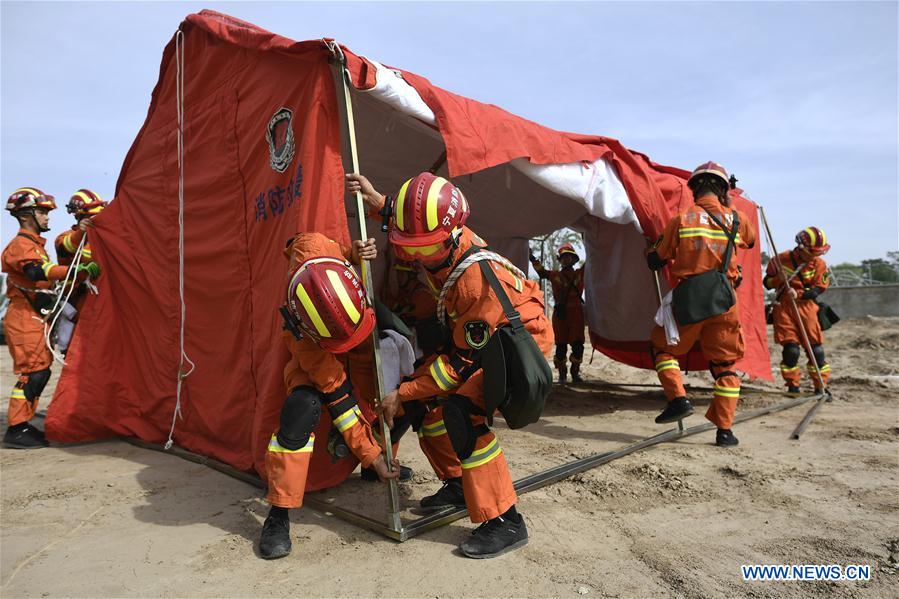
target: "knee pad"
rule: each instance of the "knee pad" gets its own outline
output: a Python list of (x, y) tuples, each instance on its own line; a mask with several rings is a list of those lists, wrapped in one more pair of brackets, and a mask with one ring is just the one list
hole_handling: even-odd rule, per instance
[(814, 345), (812, 348), (813, 354), (817, 363), (819, 367), (823, 367), (826, 362), (825, 353), (822, 345)]
[(567, 352), (567, 344), (556, 344), (555, 349), (555, 358), (558, 360), (565, 360)]
[(734, 362), (714, 362), (710, 361), (710, 372), (716, 381), (721, 378), (727, 376), (740, 376), (734, 371), (730, 369), (734, 364)]
[(471, 421), (471, 415), (467, 405), (467, 398), (455, 395), (451, 395), (447, 400), (441, 402), (444, 423), (454, 451), (460, 459), (467, 459), (473, 453), (478, 436)]
[(578, 362), (582, 361), (583, 356), (584, 352), (584, 343), (572, 343), (571, 346), (571, 362)]
[(40, 371), (26, 374), (27, 380), (23, 388), (24, 394), (28, 401), (33, 401), (40, 396), (49, 381), (52, 371), (48, 368)]
[(800, 349), (798, 344), (788, 343), (783, 346), (782, 353), (782, 360), (784, 365), (791, 368), (797, 366), (801, 354)]
[(280, 416), (280, 425), (277, 435), (278, 442), (283, 448), (293, 451), (303, 448), (317, 425), (321, 415), (321, 404), (320, 393), (312, 387), (298, 387), (288, 396), (282, 408)]

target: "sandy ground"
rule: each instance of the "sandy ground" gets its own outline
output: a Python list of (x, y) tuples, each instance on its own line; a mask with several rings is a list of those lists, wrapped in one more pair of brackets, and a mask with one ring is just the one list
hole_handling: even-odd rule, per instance
[[(495, 560), (469, 561), (454, 550), (472, 528), (466, 519), (400, 544), (306, 508), (293, 514), (294, 552), (284, 559), (266, 563), (253, 550), (267, 508), (258, 489), (200, 465), (117, 441), (32, 451), (0, 450), (2, 505), (0, 591), (3, 597), (280, 596), (474, 597), (551, 596), (629, 597), (634, 596), (844, 596), (897, 597), (899, 550), (899, 423), (897, 417), (899, 319), (867, 319), (841, 323), (831, 331), (827, 348), (833, 368), (835, 403), (825, 405), (800, 441), (787, 439), (807, 407), (770, 415), (738, 426), (739, 448), (715, 448), (713, 431), (652, 448), (522, 496), (519, 506), (532, 536), (526, 548)], [(515, 478), (576, 458), (612, 449), (664, 430), (651, 422), (664, 400), (658, 388), (614, 388), (595, 384), (557, 388), (541, 422), (523, 431), (498, 430)], [(739, 565), (768, 563), (869, 564), (873, 578), (867, 582), (743, 583)], [(376, 515), (384, 512), (384, 488), (354, 477), (339, 489), (318, 494)], [(438, 486), (411, 436), (399, 455), (418, 472), (412, 484), (402, 486), (406, 508)], [(655, 374), (618, 365), (598, 356), (585, 370), (590, 381), (651, 383)], [(752, 384), (768, 391), (746, 393), (741, 411), (782, 401), (776, 385)], [(11, 385), (9, 358), (3, 350), (3, 388)], [(707, 387), (709, 378), (696, 374), (688, 380)], [(705, 392), (692, 393), (700, 408), (707, 403)], [(687, 425), (704, 422), (699, 409)]]

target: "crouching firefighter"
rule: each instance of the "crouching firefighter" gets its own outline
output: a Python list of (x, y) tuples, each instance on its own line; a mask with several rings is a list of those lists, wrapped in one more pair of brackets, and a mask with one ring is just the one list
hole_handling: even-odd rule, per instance
[[(108, 204), (97, 193), (87, 189), (79, 189), (72, 196), (66, 207), (68, 212), (74, 215), (76, 222), (70, 229), (58, 235), (54, 242), (58, 263), (69, 267), (75, 259), (79, 246), (82, 246), (79, 264), (85, 266), (93, 279), (100, 275), (99, 265), (94, 261), (89, 242), (85, 238), (88, 230), (92, 225), (92, 217), (100, 213)], [(83, 281), (72, 289), (63, 289), (61, 293), (69, 299), (62, 309), (56, 327), (56, 347), (62, 355), (66, 354), (73, 335), (78, 316), (83, 306), (90, 288), (88, 281)]]
[(571, 344), (570, 369), (572, 382), (582, 382), (580, 367), (583, 359), (585, 338), (585, 328), (583, 304), (584, 280), (584, 266), (575, 270), (574, 266), (580, 259), (572, 244), (564, 244), (559, 249), (557, 258), (562, 266), (560, 270), (547, 270), (532, 253), (528, 257), (539, 277), (551, 281), (554, 303), (552, 322), (555, 340), (555, 348), (554, 363), (559, 373), (559, 383), (566, 382), (568, 373), (567, 360), (567, 347)]
[[(462, 493), (472, 522), (480, 524), (460, 546), (461, 553), (472, 558), (492, 558), (525, 545), (528, 539), (525, 521), (516, 509), (517, 497), (506, 460), (498, 440), (486, 425), (485, 378), (480, 355), (500, 326), (509, 323), (505, 313), (517, 312), (518, 326), (529, 333), (546, 371), (546, 387), (551, 386), (551, 373), (545, 359), (553, 345), (552, 329), (544, 314), (543, 299), (536, 282), (528, 280), (506, 260), (491, 252), (490, 261), (478, 261), (477, 252), (487, 252), (486, 243), (464, 225), (469, 212), (468, 204), (461, 191), (445, 179), (423, 172), (402, 185), (394, 201), (389, 240), (400, 259), (422, 263), (433, 286), (442, 291), (438, 303), (438, 318), (444, 320), (452, 341), (412, 378), (387, 395), (382, 403), (383, 414), (390, 421), (404, 403), (439, 400), (444, 428), (460, 463)], [(384, 197), (371, 190), (383, 202)]]
[(740, 391), (740, 380), (733, 365), (744, 356), (744, 346), (735, 290), (743, 278), (733, 258), (735, 248), (752, 248), (757, 236), (746, 218), (730, 205), (728, 175), (723, 167), (712, 161), (696, 167), (688, 181), (696, 204), (669, 221), (653, 250), (646, 255), (650, 269), (659, 270), (667, 264), (675, 283), (672, 306), (679, 333), (679, 342), (669, 345), (664, 327), (656, 326), (650, 335), (655, 368), (668, 400), (667, 406), (656, 419), (656, 423), (671, 423), (685, 418), (694, 412), (691, 403), (687, 400), (677, 356), (685, 354), (698, 342), (715, 381), (712, 401), (705, 416), (717, 426), (716, 444), (720, 446), (738, 445), (738, 441), (731, 429)]
[[(270, 439), (265, 458), (268, 487), (267, 499), (272, 506), (263, 526), (259, 547), (261, 556), (267, 560), (289, 555), (291, 549), (288, 509), (301, 507), (315, 438), (314, 432), (323, 410), (327, 410), (334, 425), (353, 454), (365, 468), (372, 467), (382, 481), (399, 476), (399, 464), (395, 461), (390, 469), (357, 400), (358, 385), (348, 377), (346, 354), (364, 350), (375, 324), (375, 314), (369, 303), (361, 279), (346, 258), (349, 253), (319, 233), (303, 233), (295, 237), (288, 251), (290, 259), (287, 290), (287, 306), (281, 309), (289, 326), (285, 338), (291, 357), (284, 371), (285, 386), (290, 391), (281, 410), (279, 426)], [(351, 254), (354, 262), (376, 257), (373, 239), (370, 244), (356, 241)]]
[(50, 291), (51, 283), (66, 278), (69, 269), (51, 261), (45, 249), (46, 239), (39, 234), (49, 231), (49, 211), (56, 208), (54, 197), (34, 188), (18, 188), (8, 199), (6, 208), (18, 221), (19, 231), (2, 252), (2, 271), (7, 274), (7, 294), (9, 301), (4, 323), (8, 347), (13, 361), (13, 370), (17, 377), (10, 396), (8, 414), (8, 426), (3, 439), (4, 447), (28, 449), (48, 446), (43, 433), (29, 422), (36, 412), (40, 397), (51, 376), (52, 355), (45, 342), (45, 323), (52, 307), (55, 296)]
[[(782, 346), (782, 360), (780, 370), (789, 394), (800, 393), (801, 373), (799, 365), (801, 341), (800, 327), (804, 328), (815, 357), (808, 356), (807, 371), (817, 394), (825, 388), (830, 377), (831, 369), (825, 358), (823, 330), (818, 317), (820, 308), (816, 300), (829, 286), (830, 278), (826, 263), (822, 257), (829, 249), (824, 232), (816, 227), (807, 227), (795, 236), (796, 245), (794, 249), (780, 253), (778, 259), (788, 280), (788, 285), (784, 284), (774, 260), (769, 262), (764, 280), (765, 288), (779, 290), (773, 309), (773, 323), (775, 342)], [(795, 302), (799, 312), (801, 322), (797, 322), (789, 298), (783, 298), (788, 293)], [(820, 368), (820, 373), (816, 372), (815, 362)]]

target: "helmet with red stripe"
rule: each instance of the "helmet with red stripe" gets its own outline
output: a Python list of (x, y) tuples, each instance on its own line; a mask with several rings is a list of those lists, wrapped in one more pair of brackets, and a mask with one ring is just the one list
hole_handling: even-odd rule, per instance
[(575, 263), (581, 259), (571, 244), (563, 244), (559, 249), (558, 253), (558, 257), (560, 260), (567, 255), (573, 257)]
[(720, 180), (724, 185), (726, 190), (730, 188), (730, 182), (728, 174), (725, 168), (719, 164), (712, 161), (710, 161), (700, 165), (694, 169), (688, 181), (688, 185), (692, 187), (692, 184), (696, 182), (698, 178), (704, 175), (710, 176)]
[(825, 232), (817, 227), (808, 227), (798, 232), (795, 238), (796, 245), (814, 255), (819, 256), (824, 254), (831, 248), (827, 243)]
[(334, 353), (343, 353), (359, 345), (370, 335), (375, 323), (374, 311), (369, 304), (361, 279), (349, 263), (335, 258), (316, 258), (299, 264), (290, 275), (288, 287), (287, 306), (299, 322), (301, 329), (321, 347)]
[(54, 196), (47, 194), (36, 188), (30, 187), (23, 187), (14, 191), (7, 200), (6, 209), (14, 214), (22, 210), (37, 208), (48, 210), (52, 210), (56, 208)]
[(469, 215), (469, 205), (461, 190), (445, 179), (428, 172), (424, 172), (404, 183), (397, 194), (393, 204), (394, 213), (389, 238), (399, 258), (408, 261), (431, 262), (444, 260), (450, 252), (452, 239), (457, 239)]
[(74, 214), (77, 218), (95, 215), (104, 209), (108, 202), (104, 201), (97, 193), (87, 189), (78, 189), (72, 196), (66, 206), (67, 210), (70, 214)]

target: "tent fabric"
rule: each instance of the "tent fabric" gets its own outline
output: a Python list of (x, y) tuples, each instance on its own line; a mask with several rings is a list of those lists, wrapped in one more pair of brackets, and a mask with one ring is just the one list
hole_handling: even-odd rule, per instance
[[(203, 11), (184, 20), (185, 78), (184, 248), (186, 325), (185, 350), (197, 367), (183, 382), (182, 417), (176, 423), (174, 441), (184, 448), (264, 476), (264, 451), (285, 395), (282, 372), (287, 359), (278, 309), (285, 297), (285, 243), (296, 231), (318, 231), (346, 244), (358, 223), (343, 193), (344, 158), (342, 125), (328, 46), (323, 40), (296, 42), (219, 13)], [(683, 170), (657, 165), (613, 139), (555, 131), (491, 106), (447, 92), (412, 73), (396, 71), (418, 96), (417, 114), (378, 97), (379, 66), (343, 48), (351, 74), (361, 168), (382, 190), (392, 190), (413, 173), (432, 167), (446, 151), (445, 171), (465, 192), (473, 207), (472, 226), (519, 262), (525, 258), (527, 238), (572, 224), (585, 233), (591, 304), (587, 313), (594, 345), (625, 363), (644, 365), (655, 291), (642, 257), (646, 236), (658, 235), (667, 219), (690, 203)], [(90, 242), (103, 269), (98, 295), (88, 298), (47, 418), (47, 434), (52, 440), (74, 442), (126, 435), (159, 444), (166, 439), (173, 415), (180, 356), (177, 127), (175, 88), (175, 40), (167, 45), (145, 122), (124, 161), (113, 204), (97, 218)], [(754, 376), (771, 377), (759, 277), (750, 276), (739, 292), (749, 351), (741, 369)], [(325, 488), (344, 479), (355, 464), (329, 465), (325, 446), (329, 424), (323, 420), (318, 431), (308, 488)], [(746, 273), (760, 273), (759, 251), (739, 254)], [(272, 151), (287, 148), (286, 131), (293, 132), (295, 151), (290, 161)], [(694, 353), (697, 368), (706, 367)]]

